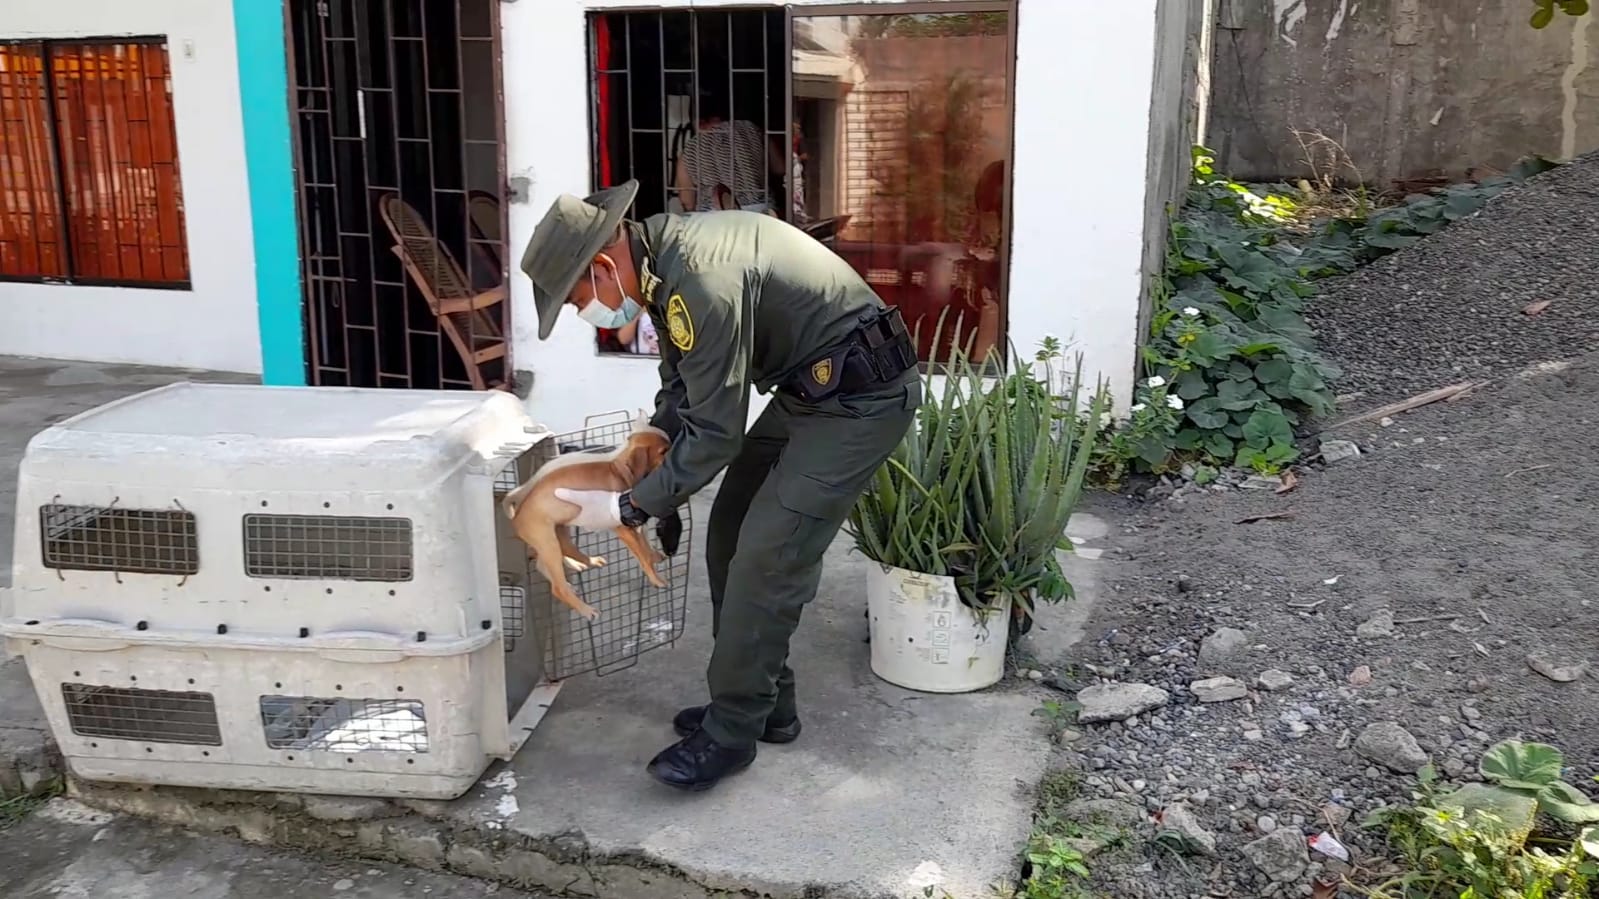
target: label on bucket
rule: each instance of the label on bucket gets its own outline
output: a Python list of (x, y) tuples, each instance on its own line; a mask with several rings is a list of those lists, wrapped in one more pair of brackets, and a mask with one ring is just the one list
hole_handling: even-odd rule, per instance
[(919, 601), (924, 602), (928, 601), (941, 592), (941, 584), (930, 576), (917, 574), (911, 575), (902, 575), (891, 594), (891, 598), (897, 602)]

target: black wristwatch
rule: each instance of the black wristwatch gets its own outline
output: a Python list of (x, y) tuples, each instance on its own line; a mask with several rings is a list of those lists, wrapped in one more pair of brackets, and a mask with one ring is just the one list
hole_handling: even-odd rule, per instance
[(649, 515), (632, 503), (630, 490), (620, 494), (619, 501), (619, 515), (623, 524), (629, 527), (640, 527), (649, 519)]

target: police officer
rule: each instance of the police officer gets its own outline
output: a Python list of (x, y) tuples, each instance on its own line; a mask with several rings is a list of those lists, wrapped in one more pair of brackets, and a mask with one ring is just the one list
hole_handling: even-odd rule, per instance
[[(908, 430), (922, 399), (914, 348), (903, 322), (842, 259), (796, 227), (768, 215), (737, 210), (651, 216), (640, 222), (624, 219), (639, 187), (635, 180), (585, 198), (561, 195), (536, 227), (520, 263), (534, 285), (540, 340), (547, 339), (565, 305), (596, 328), (617, 328), (646, 313), (663, 336), (653, 423), (674, 437), (666, 462), (627, 492), (557, 491), (582, 509), (575, 524), (590, 529), (642, 525), (653, 518), (668, 545), (677, 508), (726, 469), (706, 527), (706, 559), (712, 599), (714, 647), (708, 668), (709, 704), (681, 710), (672, 721), (681, 740), (657, 754), (646, 768), (659, 782), (701, 791), (754, 762), (757, 741), (785, 743), (800, 735), (794, 673), (788, 663), (790, 638), (819, 584), (823, 555), (871, 478)], [(767, 407), (746, 434), (750, 387), (772, 395)]]

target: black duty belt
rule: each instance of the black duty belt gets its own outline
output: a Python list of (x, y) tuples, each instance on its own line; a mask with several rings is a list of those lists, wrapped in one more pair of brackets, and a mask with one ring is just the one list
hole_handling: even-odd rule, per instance
[(889, 306), (880, 310), (832, 349), (806, 363), (782, 389), (809, 403), (821, 402), (837, 394), (848, 395), (863, 392), (877, 386), (892, 383), (918, 364), (914, 344), (897, 307)]

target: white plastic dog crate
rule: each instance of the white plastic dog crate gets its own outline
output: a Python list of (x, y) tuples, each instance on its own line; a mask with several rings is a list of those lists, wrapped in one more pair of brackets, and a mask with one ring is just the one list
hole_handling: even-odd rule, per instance
[(510, 394), (182, 383), (148, 391), (73, 417), (33, 437), (19, 470), (12, 589), (0, 596), (0, 633), (25, 661), (61, 750), (75, 774), (87, 780), (398, 797), (453, 798), (469, 788), (493, 759), (514, 756), (548, 708), (563, 678), (624, 668), (645, 651), (675, 642), (683, 627), (692, 523), (685, 507), (684, 541), (660, 571), (670, 586), (654, 588), (611, 532), (578, 532), (579, 546), (612, 562), (570, 578), (601, 617), (586, 622), (555, 601), (499, 506), (502, 495), (560, 452), (612, 449), (625, 440), (631, 424), (624, 413), (564, 436), (537, 427)]

